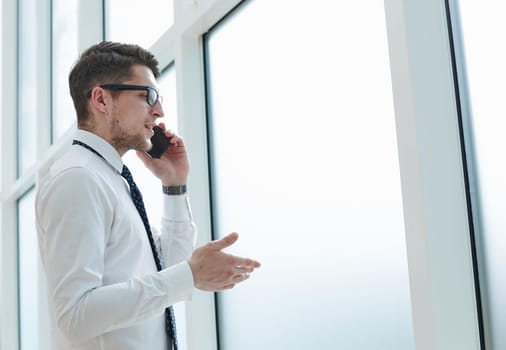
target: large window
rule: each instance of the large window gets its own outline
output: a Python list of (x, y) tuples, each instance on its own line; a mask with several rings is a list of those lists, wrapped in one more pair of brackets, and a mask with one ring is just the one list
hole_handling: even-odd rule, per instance
[(145, 48), (149, 48), (173, 23), (173, 0), (152, 0), (148, 2), (144, 2), (136, 0), (107, 0), (107, 7), (108, 19), (107, 24), (108, 38), (115, 41), (137, 44)]
[(18, 82), (19, 86), (18, 107), (18, 116), (17, 120), (18, 128), (18, 175), (20, 176), (31, 166), (36, 162), (36, 140), (35, 135), (36, 131), (37, 105), (37, 28), (37, 0), (21, 0), (18, 7), (19, 29), (18, 59), (20, 63), (18, 69)]
[(218, 238), (233, 231), (239, 232), (240, 238), (235, 254), (257, 257), (264, 265), (249, 282), (229, 292), (218, 294), (219, 349), (341, 349), (368, 350), (372, 349), (405, 350), (414, 349), (394, 113), (383, 2), (319, 2), (313, 6), (291, 1), (249, 1), (206, 37), (210, 134), (214, 235)]
[(40, 348), (39, 343), (39, 305), (38, 290), (39, 278), (38, 271), (40, 262), (35, 225), (34, 204), (35, 192), (33, 189), (18, 200), (18, 242), (19, 276), (19, 309), (20, 331), (20, 350), (37, 350)]
[(78, 0), (52, 0), (52, 60), (53, 74), (52, 81), (53, 83), (52, 106), (53, 139), (55, 140), (65, 132), (75, 122), (76, 118), (75, 112), (69, 92), (68, 81), (68, 76), (72, 66), (78, 57)]
[[(0, 350), (53, 349), (43, 269), (37, 257), (33, 227), (33, 196), (42, 175), (69, 146), (76, 117), (68, 89), (69, 69), (82, 50), (104, 39), (138, 44), (154, 52), (164, 70), (158, 84), (164, 98), (165, 124), (184, 135), (191, 162), (189, 185), (194, 220), (198, 228), (198, 246), (236, 230), (241, 237), (228, 252), (258, 258), (264, 265), (251, 279), (230, 291), (214, 294), (195, 290), (192, 302), (175, 305), (181, 350), (317, 349), (390, 350), (432, 349), (480, 350), (479, 328), (476, 302), (465, 179), (445, 8), (440, 0), (329, 1), (195, 0), (188, 1), (158, 0), (143, 2), (131, 0), (1, 0), (1, 32), (0, 204), (0, 285)], [(488, 350), (506, 349), (506, 339), (501, 332), (506, 324), (501, 297), (506, 291), (502, 283), (503, 222), (506, 166), (501, 160), (503, 121), (502, 82), (506, 79), (502, 16), (506, 9), (499, 1), (476, 4), (461, 1), (461, 16), (468, 75), (459, 68), (463, 111), (473, 111), (465, 127), (473, 213), (479, 255), (480, 279)], [(160, 184), (141, 163), (132, 151), (124, 157), (143, 193), (150, 220), (157, 227), (161, 211)]]
[(506, 293), (506, 285), (503, 281), (506, 270), (506, 238), (504, 234), (506, 230), (506, 163), (504, 155), (506, 148), (506, 109), (504, 103), (506, 96), (504, 85), (506, 78), (506, 44), (502, 35), (506, 30), (504, 19), (506, 12), (506, 3), (498, 1), (493, 1), (486, 4), (470, 1), (451, 1), (453, 8), (452, 16), (457, 47), (464, 56), (456, 56), (459, 60), (459, 78), (463, 112), (466, 124), (466, 137), (474, 222), (477, 240), (482, 301), (484, 312), (485, 329), (487, 349), (497, 350), (506, 348), (506, 335), (503, 330), (506, 326), (506, 303), (504, 297)]

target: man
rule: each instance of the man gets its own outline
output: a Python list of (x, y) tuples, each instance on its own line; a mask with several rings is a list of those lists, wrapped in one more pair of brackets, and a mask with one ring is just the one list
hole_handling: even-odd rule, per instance
[[(55, 331), (54, 340), (56, 350), (116, 350), (144, 349), (157, 350), (178, 348), (170, 304), (191, 299), (193, 288), (210, 291), (219, 291), (228, 289), (248, 278), (250, 273), (260, 265), (257, 261), (225, 254), (221, 250), (237, 241), (237, 234), (233, 233), (220, 240), (211, 242), (192, 253), (196, 233), (185, 188), (190, 165), (183, 139), (169, 131), (164, 132), (171, 138), (169, 147), (158, 160), (144, 153), (152, 147), (150, 141), (157, 118), (164, 116), (155, 78), (159, 76), (158, 63), (152, 54), (136, 45), (102, 42), (85, 51), (72, 69), (69, 78), (70, 89), (78, 119), (78, 127), (71, 149), (53, 164), (40, 182), (36, 200), (36, 218), (40, 250), (47, 279), (50, 312)], [(148, 225), (140, 194), (128, 170), (122, 163), (121, 157), (132, 148), (162, 184), (164, 204), (160, 233)]]

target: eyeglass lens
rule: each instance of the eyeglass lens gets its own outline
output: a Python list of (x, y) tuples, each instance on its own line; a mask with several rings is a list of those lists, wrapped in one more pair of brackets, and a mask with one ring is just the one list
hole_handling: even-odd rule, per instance
[(155, 89), (148, 89), (148, 104), (152, 106), (154, 106), (157, 102), (159, 98), (159, 96)]

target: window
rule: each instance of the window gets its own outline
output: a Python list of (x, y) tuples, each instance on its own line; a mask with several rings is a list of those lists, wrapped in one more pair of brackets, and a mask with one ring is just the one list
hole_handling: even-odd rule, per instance
[(52, 100), (53, 106), (53, 141), (62, 135), (76, 120), (75, 112), (69, 91), (68, 82), (68, 78), (72, 65), (77, 59), (79, 54), (78, 43), (78, 0), (53, 0), (52, 44), (53, 88)]
[[(168, 126), (177, 131), (176, 115), (190, 153), (191, 167), (189, 186), (199, 245), (235, 230), (241, 237), (230, 252), (258, 258), (264, 265), (248, 282), (219, 295), (195, 291), (192, 303), (175, 305), (181, 348), (205, 350), (293, 348), (406, 350), (439, 346), (445, 349), (480, 350), (467, 204), (445, 8), (440, 1), (367, 0), (359, 5), (349, 1), (325, 2), (210, 0), (137, 2), (130, 0), (2, 0), (1, 13), (1, 160), (1, 256), (0, 349), (53, 349), (44, 277), (33, 243), (33, 195), (39, 177), (68, 147), (75, 115), (67, 85), (68, 71), (81, 50), (104, 39), (136, 43), (153, 51), (163, 67), (176, 62), (159, 80)], [(461, 89), (465, 111), (469, 112), (466, 141), (478, 251), (488, 350), (504, 349), (501, 295), (502, 257), (503, 167), (499, 150), (503, 148), (502, 95), (503, 68), (502, 5), (488, 2), (487, 7), (461, 2), (462, 24), (468, 75), (459, 68)], [(160, 215), (160, 185), (131, 152), (124, 157), (143, 193), (150, 219), (156, 226)], [(402, 178), (404, 207), (401, 203), (399, 174)], [(411, 288), (408, 293), (407, 247)], [(176, 110), (175, 67), (178, 81)]]
[(230, 292), (218, 294), (219, 349), (395, 349), (414, 349), (394, 113), (383, 3), (375, 1), (326, 3), (320, 1), (316, 7), (290, 1), (265, 2), (250, 1), (210, 32), (206, 39), (209, 118), (214, 235), (218, 238), (233, 231), (239, 232), (240, 238), (234, 253), (258, 258), (264, 265), (251, 280)]
[(108, 0), (107, 3), (108, 22), (107, 20), (108, 39), (115, 41), (137, 44), (145, 48), (149, 48), (173, 23), (173, 0), (163, 0), (149, 1), (148, 3), (135, 0)]
[(35, 140), (36, 130), (37, 104), (37, 95), (36, 91), (37, 85), (37, 32), (36, 21), (37, 15), (36, 11), (38, 3), (34, 0), (20, 0), (18, 10), (19, 30), (18, 59), (19, 63), (18, 70), (18, 82), (19, 86), (18, 107), (18, 174), (19, 177), (31, 166), (36, 162), (36, 144)]
[(19, 273), (19, 308), (20, 330), (20, 350), (34, 350), (39, 349), (39, 300), (38, 296), (39, 288), (39, 276), (38, 272), (40, 261), (35, 225), (34, 207), (35, 191), (33, 188), (18, 200), (18, 239)]

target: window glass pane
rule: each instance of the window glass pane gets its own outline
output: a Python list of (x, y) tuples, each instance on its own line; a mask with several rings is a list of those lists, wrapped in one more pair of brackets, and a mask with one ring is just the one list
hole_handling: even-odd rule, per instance
[(309, 6), (301, 1), (249, 1), (240, 11), (213, 30), (206, 39), (209, 81), (210, 137), (214, 235), (218, 238), (236, 230), (240, 235), (239, 243), (229, 250), (235, 254), (258, 258), (264, 265), (249, 281), (230, 291), (218, 294), (219, 349), (306, 349), (401, 350), (414, 349), (398, 157), (384, 10), (382, 1), (339, 2), (317, 1)]
[(36, 143), (35, 134), (37, 111), (37, 96), (36, 92), (37, 80), (37, 29), (36, 25), (37, 21), (37, 15), (36, 11), (37, 5), (37, 0), (21, 0), (19, 3), (19, 34), (18, 59), (19, 63), (18, 68), (19, 92), (18, 101), (18, 175), (22, 175), (27, 169), (35, 163), (36, 159)]
[(39, 349), (39, 333), (38, 329), (39, 309), (38, 286), (39, 277), (38, 273), (39, 259), (39, 252), (35, 227), (34, 206), (35, 192), (33, 189), (18, 200), (18, 237), (19, 271), (19, 296), (20, 340), (21, 350), (35, 350)]
[(68, 82), (68, 76), (72, 66), (78, 57), (78, 0), (53, 0), (52, 42), (53, 90), (52, 98), (53, 108), (53, 139), (55, 140), (63, 134), (76, 120), (75, 112), (69, 91)]
[(108, 39), (114, 41), (137, 44), (145, 48), (149, 48), (173, 23), (173, 0), (153, 0), (146, 2), (135, 0), (107, 0), (108, 8), (107, 25)]
[[(506, 93), (504, 86), (506, 79), (506, 43), (503, 35), (506, 31), (506, 24), (504, 20), (506, 13), (506, 3), (499, 1), (490, 1), (485, 4), (472, 1), (459, 1), (463, 45), (465, 55), (461, 58), (466, 64), (466, 73), (468, 100), (464, 102), (469, 113), (471, 127), (467, 131), (467, 140), (473, 142), (473, 149), (467, 152), (475, 167), (469, 170), (473, 188), (471, 192), (475, 230), (477, 235), (481, 291), (486, 320), (487, 348), (493, 350), (506, 349), (506, 313), (504, 305), (504, 295), (506, 295), (506, 286), (503, 281), (506, 270), (506, 236), (506, 215), (506, 162), (504, 158), (506, 147), (506, 108), (504, 104)], [(463, 85), (462, 93), (467, 91)]]
[[(134, 179), (142, 192), (149, 220), (152, 226), (160, 227), (160, 221), (162, 213), (162, 197), (161, 184), (143, 164), (134, 151), (128, 151), (122, 159), (132, 172)], [(161, 122), (165, 123), (167, 129), (173, 130), (177, 132), (177, 108), (176, 85), (176, 78), (175, 67), (172, 65), (164, 70), (158, 81), (160, 93), (163, 97), (163, 108), (165, 116), (157, 120), (157, 124)], [(185, 303), (179, 303), (174, 305), (178, 336), (179, 348), (182, 350), (187, 350), (186, 337), (186, 330)]]

